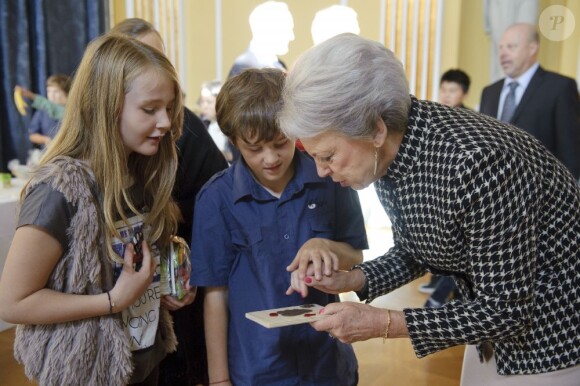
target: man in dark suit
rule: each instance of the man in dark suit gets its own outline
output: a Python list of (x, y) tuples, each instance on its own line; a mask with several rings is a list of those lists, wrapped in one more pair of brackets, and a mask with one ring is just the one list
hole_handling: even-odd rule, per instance
[(534, 25), (521, 23), (510, 26), (504, 33), (499, 45), (500, 63), (506, 77), (483, 89), (480, 106), (480, 112), (514, 125), (526, 131), (538, 139), (569, 169), (577, 180), (580, 175), (580, 101), (575, 80), (543, 69), (537, 61), (539, 46), (539, 37)]

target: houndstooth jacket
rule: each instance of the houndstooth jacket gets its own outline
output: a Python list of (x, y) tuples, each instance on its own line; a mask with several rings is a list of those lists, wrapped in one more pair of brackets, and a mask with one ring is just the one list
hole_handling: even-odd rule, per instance
[(564, 369), (580, 363), (580, 189), (569, 172), (535, 139), (518, 129), (472, 111), (450, 108), (412, 98), (412, 105), (406, 134), (396, 157), (385, 176), (375, 183), (376, 191), (392, 223), (395, 246), (384, 255), (358, 266), (365, 273), (367, 302), (423, 275), (426, 271), (454, 277), (464, 301), (453, 300), (440, 308), (404, 309), (411, 341), (417, 356), (421, 357), (454, 345), (492, 343), (499, 374), (534, 374)]

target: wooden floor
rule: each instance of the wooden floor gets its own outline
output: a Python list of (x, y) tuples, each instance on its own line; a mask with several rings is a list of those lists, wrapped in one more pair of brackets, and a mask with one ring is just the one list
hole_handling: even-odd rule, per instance
[[(355, 343), (354, 346), (359, 363), (360, 386), (406, 385), (421, 386), (448, 386), (459, 385), (464, 347), (455, 347), (429, 356), (421, 359), (416, 358), (409, 339), (392, 339), (383, 344), (381, 339), (374, 339), (369, 341)], [(14, 361), (12, 349), (14, 334), (14, 328), (0, 333), (0, 386), (22, 386), (31, 384), (24, 375), (23, 368)], [(417, 291), (418, 286), (429, 279), (424, 277), (374, 301), (372, 305), (394, 309), (401, 309), (405, 307), (418, 307), (423, 305), (427, 297)], [(356, 300), (356, 295), (347, 293), (343, 300)]]
[[(415, 354), (409, 339), (389, 339), (384, 345), (381, 339), (373, 339), (368, 341), (355, 343), (354, 347), (359, 363), (359, 386), (366, 386), (409, 385), (416, 386), (450, 386), (459, 385), (464, 351), (464, 346), (458, 346), (418, 359)], [(398, 310), (408, 307), (422, 307), (428, 297), (417, 290), (419, 285), (429, 281), (427, 275), (385, 296), (375, 299), (372, 304), (374, 306)], [(347, 298), (343, 300), (357, 300), (354, 293), (351, 299)]]

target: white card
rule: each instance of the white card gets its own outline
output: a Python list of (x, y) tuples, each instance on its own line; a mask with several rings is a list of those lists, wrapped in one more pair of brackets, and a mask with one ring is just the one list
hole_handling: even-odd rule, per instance
[(272, 328), (307, 323), (323, 319), (327, 316), (318, 312), (325, 307), (315, 304), (307, 304), (305, 305), (301, 305), (282, 308), (276, 308), (268, 310), (249, 312), (245, 314), (246, 318), (247, 318), (267, 328)]

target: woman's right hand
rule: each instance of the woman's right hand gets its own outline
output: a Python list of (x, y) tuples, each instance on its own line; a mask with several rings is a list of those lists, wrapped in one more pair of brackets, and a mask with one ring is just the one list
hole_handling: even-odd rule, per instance
[(156, 269), (156, 264), (151, 255), (150, 249), (147, 242), (143, 239), (142, 244), (143, 259), (141, 268), (136, 272), (134, 265), (135, 251), (132, 243), (128, 243), (125, 249), (124, 256), (124, 264), (120, 275), (113, 288), (110, 292), (111, 300), (115, 305), (113, 312), (118, 312), (123, 310), (130, 306), (140, 297), (141, 297), (151, 283)]

